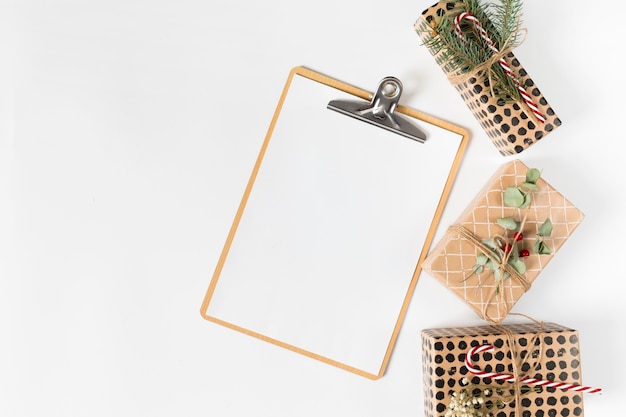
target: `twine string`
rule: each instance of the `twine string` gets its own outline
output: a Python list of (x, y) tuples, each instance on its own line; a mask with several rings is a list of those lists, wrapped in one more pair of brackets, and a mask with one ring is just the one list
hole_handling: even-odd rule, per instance
[(461, 237), (465, 239), (488, 257), (493, 262), (497, 264), (504, 271), (510, 274), (524, 289), (524, 291), (528, 291), (532, 284), (523, 276), (515, 270), (512, 266), (508, 264), (508, 256), (504, 256), (498, 257), (493, 254), (492, 249), (488, 246), (478, 237), (464, 226), (458, 224), (452, 225), (448, 229), (456, 233)]
[(516, 38), (518, 33), (521, 29), (515, 32), (505, 43), (501, 51), (497, 49), (494, 43), (482, 26), (479, 20), (473, 15), (467, 12), (462, 12), (455, 16), (454, 21), (455, 30), (462, 42), (466, 43), (467, 41), (461, 29), (461, 23), (464, 19), (470, 21), (493, 54), (491, 58), (477, 67), (473, 73), (478, 75), (486, 71), (490, 87), (493, 95), (492, 78), (493, 66), (497, 62), (504, 71), (507, 76), (509, 76), (515, 85), (523, 100), (537, 120), (541, 123), (545, 123), (546, 119), (544, 115), (540, 112), (537, 106), (503, 57), (510, 52), (511, 47), (508, 45), (511, 39)]
[[(526, 293), (530, 288), (532, 284), (513, 267), (508, 262), (512, 252), (512, 249), (508, 251), (499, 250), (498, 257), (494, 254), (492, 249), (488, 246), (478, 237), (464, 226), (456, 224), (450, 226), (449, 229), (468, 241), (478, 250), (488, 257), (493, 263), (497, 264), (502, 272), (502, 282), (505, 283), (504, 272), (507, 273), (520, 284)], [(488, 309), (496, 295), (494, 290), (483, 304), (481, 314), (484, 319), (489, 322), (496, 322), (488, 314)], [(519, 230), (523, 230), (528, 214), (526, 212), (520, 224)], [(505, 306), (509, 307), (508, 301), (504, 295), (499, 299)], [(507, 240), (504, 236), (496, 235), (498, 237), (505, 241)], [(477, 290), (483, 285), (480, 280)]]
[[(521, 398), (522, 394), (521, 390), (523, 385), (522, 381), (526, 379), (527, 375), (523, 371), (523, 366), (525, 363), (529, 365), (528, 370), (536, 370), (541, 360), (542, 353), (541, 334), (544, 329), (544, 323), (536, 320), (523, 314), (517, 313), (513, 314), (523, 316), (530, 320), (535, 322), (538, 326), (538, 330), (533, 336), (528, 344), (529, 348), (524, 358), (518, 350), (513, 331), (509, 328), (498, 324), (491, 324), (492, 327), (506, 335), (509, 348), (511, 354), (512, 368), (512, 375), (514, 379), (512, 385), (514, 393), (515, 411), (515, 416), (521, 416)], [(533, 356), (533, 351), (535, 346), (539, 346), (539, 350), (537, 356), (532, 364), (527, 361)]]
[[(516, 415), (520, 415), (519, 410), (522, 386), (526, 385), (560, 389), (566, 391), (571, 391), (585, 393), (602, 393), (602, 388), (579, 385), (574, 383), (558, 382), (546, 379), (541, 380), (527, 376), (522, 373), (521, 369), (523, 365), (522, 359), (518, 353), (512, 331), (503, 326), (495, 325), (491, 325), (502, 332), (507, 336), (512, 362), (512, 374), (507, 374), (481, 371), (472, 364), (471, 357), (476, 354), (484, 352), (492, 352), (495, 348), (491, 345), (480, 345), (472, 347), (467, 353), (465, 359), (465, 365), (469, 372), (477, 376), (494, 380), (499, 380), (511, 383), (515, 392), (515, 401)], [(540, 335), (543, 331), (543, 323), (541, 323), (540, 328), (531, 341), (527, 355), (532, 353), (535, 346), (539, 346), (539, 353), (534, 365), (528, 369), (536, 369), (542, 355), (541, 342), (537, 343)]]
[[(490, 58), (477, 65), (471, 70), (465, 72), (461, 70), (454, 72), (448, 73), (448, 78), (452, 83), (457, 84), (468, 82), (472, 78), (480, 78), (483, 74), (487, 77), (491, 95), (495, 95), (493, 88), (494, 84), (492, 80), (493, 75), (495, 72), (494, 65), (499, 64), (499, 61), (509, 54), (514, 47), (512, 46), (513, 40), (517, 39), (520, 33), (523, 35), (520, 41), (515, 42), (517, 46), (523, 43), (527, 36), (528, 32), (526, 28), (519, 28), (504, 41), (502, 48), (497, 52), (493, 52)], [(465, 40), (465, 38), (461, 36), (461, 40)]]
[[(485, 372), (474, 366), (471, 359), (472, 356), (484, 352), (490, 352), (495, 349), (493, 345), (484, 344), (472, 347), (467, 353), (465, 359), (465, 365), (469, 372), (481, 378), (499, 380), (510, 383), (513, 394), (513, 399), (507, 402), (510, 404), (514, 400), (515, 416), (521, 415), (521, 401), (523, 381), (525, 379), (522, 375), (521, 371), (523, 364), (521, 356), (518, 353), (513, 333), (511, 330), (506, 327), (495, 324), (492, 327), (504, 334), (507, 339), (507, 343), (511, 354), (512, 368), (512, 374), (504, 374), (493, 372)], [(534, 346), (534, 340), (531, 346)]]

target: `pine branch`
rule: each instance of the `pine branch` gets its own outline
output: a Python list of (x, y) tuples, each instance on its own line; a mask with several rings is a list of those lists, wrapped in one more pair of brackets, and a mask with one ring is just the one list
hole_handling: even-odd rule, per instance
[(517, 35), (521, 21), (521, 14), (522, 4), (521, 0), (502, 0), (501, 4), (494, 4), (493, 7), (495, 12), (493, 16), (493, 24), (500, 30), (496, 34), (498, 38), (498, 45), (503, 45), (509, 40), (508, 48), (518, 46), (519, 42), (518, 35)]
[(489, 58), (491, 54), (487, 52), (479, 43), (474, 41), (464, 42), (461, 40), (454, 29), (453, 24), (450, 20), (441, 20), (434, 30), (435, 35), (427, 39), (424, 43), (434, 54), (437, 58), (438, 63), (443, 66), (447, 72), (462, 73), (466, 73), (476, 67)]
[[(508, 47), (517, 46), (517, 32), (519, 28), (521, 12), (521, 0), (500, 0), (500, 4), (485, 5), (481, 0), (461, 0), (456, 9), (449, 11), (445, 18), (435, 20), (432, 29), (432, 35), (424, 43), (435, 55), (439, 64), (449, 73), (464, 74), (470, 73), (493, 57), (493, 53), (474, 25), (468, 21), (461, 22), (461, 29), (464, 34), (465, 42), (460, 38), (454, 28), (453, 16), (464, 11), (474, 16), (480, 21), (483, 28), (489, 35), (497, 49), (509, 39)], [(509, 101), (522, 99), (514, 82), (496, 62), (484, 76), (489, 77), (494, 95), (500, 100)]]
[[(494, 19), (494, 14), (489, 4), (485, 4), (483, 1), (477, 0), (464, 0), (463, 2), (467, 4), (467, 11), (474, 16), (480, 21), (482, 26), (486, 32), (490, 34), (498, 32), (498, 28), (495, 26)], [(484, 42), (480, 36), (472, 25), (474, 32), (478, 37), (478, 41), (484, 44)], [(499, 0), (502, 1), (507, 1), (505, 0)], [(491, 39), (494, 41), (496, 39)]]

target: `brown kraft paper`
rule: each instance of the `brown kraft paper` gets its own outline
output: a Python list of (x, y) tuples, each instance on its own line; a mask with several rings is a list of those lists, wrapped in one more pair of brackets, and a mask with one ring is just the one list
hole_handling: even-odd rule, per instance
[[(517, 154), (523, 151), (543, 138), (561, 125), (561, 121), (525, 69), (511, 51), (502, 56), (546, 120), (542, 123), (537, 120), (523, 101), (515, 102), (508, 102), (500, 101), (491, 94), (488, 80), (486, 76), (472, 77), (465, 82), (450, 81), (502, 156), (507, 156)], [(431, 22), (458, 14), (464, 2), (441, 1), (424, 10), (414, 27), (421, 40), (425, 43), (432, 35)], [(443, 65), (441, 54), (429, 49), (435, 60), (447, 75), (451, 75)]]
[[(465, 302), (482, 318), (491, 323), (499, 323), (504, 319), (512, 308), (575, 230), (584, 218), (584, 214), (542, 178), (537, 181), (538, 190), (532, 192), (532, 201), (528, 209), (505, 206), (503, 200), (504, 190), (510, 186), (517, 186), (525, 181), (525, 175), (529, 168), (521, 161), (515, 160), (501, 166), (458, 218), (448, 229), (440, 241), (436, 243), (423, 262), (422, 268), (425, 272), (434, 277)], [(512, 231), (507, 231), (497, 223), (495, 219), (510, 216), (519, 219), (526, 218), (521, 233), (525, 236), (518, 244), (520, 249), (529, 248), (529, 256), (521, 258), (526, 266), (526, 272), (518, 279), (512, 276), (502, 281), (499, 293), (496, 294), (496, 284), (492, 271), (485, 268), (481, 274), (473, 273), (473, 268), (477, 261), (476, 256), (481, 250), (472, 242), (459, 234), (459, 228), (469, 231), (479, 239), (485, 239), (498, 235), (513, 235)], [(550, 255), (534, 253), (533, 246), (536, 236), (535, 231), (548, 217), (553, 225), (552, 235), (542, 238), (552, 252)]]
[[(426, 417), (444, 417), (453, 394), (464, 388), (463, 379), (467, 378), (471, 384), (509, 389), (513, 384), (480, 377), (469, 372), (464, 363), (467, 353), (472, 347), (486, 344), (495, 346), (491, 353), (477, 354), (471, 357), (472, 365), (483, 371), (511, 375), (517, 372), (518, 376), (581, 385), (582, 374), (579, 347), (579, 337), (577, 331), (555, 323), (526, 323), (505, 325), (428, 329), (421, 331), (424, 407)], [(583, 393), (546, 387), (535, 387), (536, 391), (520, 396), (520, 402), (516, 405), (514, 401), (505, 404), (502, 408), (493, 410), (492, 415), (496, 417), (559, 416), (582, 417), (584, 413)]]

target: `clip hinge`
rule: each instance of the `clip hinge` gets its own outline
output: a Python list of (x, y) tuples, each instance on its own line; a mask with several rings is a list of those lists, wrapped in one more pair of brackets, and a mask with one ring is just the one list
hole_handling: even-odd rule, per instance
[(378, 88), (371, 102), (369, 103), (361, 101), (345, 100), (333, 100), (328, 103), (327, 108), (336, 111), (385, 129), (421, 143), (425, 142), (427, 138), (426, 133), (401, 115), (394, 113), (399, 101), (402, 90), (402, 84), (399, 79), (392, 77), (385, 77), (379, 84)]

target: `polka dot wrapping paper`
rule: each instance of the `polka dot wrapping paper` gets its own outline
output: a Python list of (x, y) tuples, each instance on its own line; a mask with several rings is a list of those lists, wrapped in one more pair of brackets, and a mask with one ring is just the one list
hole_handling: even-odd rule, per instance
[[(455, 222), (432, 248), (422, 264), (422, 270), (438, 280), (459, 298), (466, 302), (480, 317), (491, 323), (500, 323), (508, 314), (517, 301), (527, 292), (532, 290), (532, 284), (584, 219), (584, 214), (547, 182), (541, 177), (536, 184), (538, 189), (532, 192), (530, 205), (526, 208), (509, 207), (504, 204), (504, 193), (508, 186), (518, 186), (525, 181), (529, 167), (519, 160), (514, 160), (501, 166), (460, 215)], [(472, 240), (459, 233), (457, 228), (461, 228), (470, 232), (476, 239), (483, 240), (499, 235), (512, 237), (514, 234), (497, 223), (497, 218), (512, 217), (519, 220), (526, 219), (520, 231), (522, 238), (517, 243), (519, 250), (528, 250), (528, 255), (522, 258), (526, 270), (519, 279), (512, 276), (498, 283), (490, 269), (486, 268), (480, 273), (474, 272), (478, 254), (483, 251)], [(550, 219), (553, 229), (550, 236), (543, 237), (543, 241), (551, 249), (551, 254), (538, 254), (533, 250), (537, 230), (546, 219)]]
[[(465, 82), (450, 81), (502, 156), (508, 156), (518, 154), (545, 137), (561, 125), (561, 121), (556, 114), (526, 70), (512, 52), (508, 52), (502, 57), (500, 65), (509, 68), (518, 83), (522, 97), (529, 97), (526, 103), (524, 99), (517, 101), (500, 101), (492, 93), (487, 75), (469, 77)], [(414, 27), (421, 40), (425, 43), (432, 35), (432, 22), (445, 18), (455, 18), (459, 13), (459, 2), (440, 1), (424, 11), (415, 23)], [(448, 76), (450, 72), (444, 62), (444, 51), (437, 52), (428, 48), (437, 63)], [(489, 34), (485, 32), (485, 39), (490, 39)]]
[[(496, 351), (471, 357), (483, 371), (513, 373), (513, 357), (518, 358), (519, 373), (535, 378), (580, 384), (582, 379), (578, 331), (555, 323), (525, 323), (507, 325), (427, 329), (422, 331), (422, 361), (425, 417), (443, 417), (454, 394), (471, 385), (464, 385), (464, 377), (474, 386), (481, 385), (483, 390), (498, 387), (508, 390), (511, 385), (505, 382), (481, 378), (470, 373), (464, 363), (467, 353), (472, 347), (487, 344), (494, 345)], [(534, 417), (563, 416), (578, 417), (584, 415), (583, 393), (552, 388), (542, 387), (520, 397), (519, 409), (522, 416), (517, 416), (514, 402), (505, 401), (504, 407), (492, 411), (493, 417)], [(513, 349), (508, 345), (513, 340)], [(505, 334), (502, 328), (512, 335)]]

